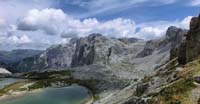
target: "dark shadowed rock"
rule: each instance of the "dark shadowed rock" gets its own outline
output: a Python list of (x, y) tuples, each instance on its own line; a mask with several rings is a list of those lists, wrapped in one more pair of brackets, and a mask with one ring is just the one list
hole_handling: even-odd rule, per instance
[(71, 65), (72, 67), (77, 66), (88, 65), (93, 64), (95, 56), (95, 38), (98, 36), (102, 36), (99, 34), (94, 34), (90, 35), (90, 36), (86, 38), (82, 38), (78, 40), (76, 44), (76, 48), (75, 52), (73, 56)]
[(136, 88), (136, 93), (135, 91), (136, 95), (137, 96), (141, 96), (146, 90), (147, 92), (147, 90), (149, 86), (149, 84), (147, 83), (143, 83), (145, 84), (138, 84)]
[[(170, 52), (170, 59), (172, 59), (178, 57), (180, 50), (181, 50), (183, 49), (179, 48), (180, 46), (183, 47), (185, 46), (181, 46), (185, 40), (185, 36), (183, 35), (187, 34), (187, 30), (186, 30), (172, 26), (168, 28), (166, 35), (168, 37), (168, 41), (171, 41), (172, 44), (171, 45), (172, 48)], [(180, 54), (182, 54), (181, 52)]]
[(154, 51), (159, 45), (159, 42), (151, 40), (147, 42), (144, 48), (144, 50), (137, 55), (136, 58), (140, 58), (145, 57), (151, 55)]
[(117, 40), (119, 40), (125, 43), (126, 44), (134, 43), (140, 41), (144, 41), (142, 39), (134, 38), (120, 38)]
[(193, 17), (191, 20), (190, 24), (190, 28), (187, 34), (186, 35), (186, 39), (184, 43), (183, 42), (179, 48), (178, 53), (179, 53), (178, 58), (180, 64), (186, 64), (186, 63), (194, 60), (198, 58), (200, 54), (200, 46), (199, 48), (200, 44), (200, 17)]
[(194, 76), (194, 81), (200, 84), (200, 76), (196, 76), (195, 78)]

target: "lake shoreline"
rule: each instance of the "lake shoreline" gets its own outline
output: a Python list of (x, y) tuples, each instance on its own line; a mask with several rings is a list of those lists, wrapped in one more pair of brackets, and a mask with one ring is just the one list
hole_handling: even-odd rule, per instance
[(42, 89), (36, 89), (38, 90), (26, 91), (20, 91), (12, 92), (12, 93), (8, 95), (9, 94), (6, 94), (2, 96), (0, 96), (0, 101), (10, 100), (15, 99), (21, 97), (23, 97), (27, 95), (40, 92), (45, 91)]
[[(28, 91), (29, 90), (25, 91), (19, 91), (11, 92), (8, 94), (7, 94), (0, 96), (0, 102), (6, 101), (13, 100), (24, 97), (28, 95), (36, 93), (39, 93), (46, 90), (44, 89), (46, 88), (42, 89), (41, 88), (39, 89)], [(85, 99), (82, 103), (83, 104), (92, 104), (94, 101), (93, 93), (86, 87), (82, 86), (81, 87), (87, 88), (89, 96), (89, 97)], [(53, 87), (50, 89), (63, 88), (65, 87), (57, 87), (53, 88)]]

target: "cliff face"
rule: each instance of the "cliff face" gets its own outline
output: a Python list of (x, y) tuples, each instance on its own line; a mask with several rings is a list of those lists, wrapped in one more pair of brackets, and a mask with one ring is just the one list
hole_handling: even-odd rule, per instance
[(200, 54), (200, 16), (198, 17), (193, 17), (191, 20), (190, 25), (190, 29), (186, 35), (186, 39), (184, 43), (182, 43), (179, 49), (179, 53), (180, 53), (178, 57), (180, 65), (181, 64), (186, 64), (186, 63), (194, 60), (198, 58)]
[(193, 17), (190, 23), (190, 29), (187, 35), (186, 36), (186, 60), (187, 58), (186, 62), (193, 61), (191, 60), (197, 59), (200, 54), (200, 16), (198, 17)]
[(168, 28), (167, 32), (167, 36), (172, 38), (170, 39), (171, 38), (167, 38), (171, 41), (172, 41), (171, 47), (172, 47), (171, 51), (170, 52), (170, 59), (171, 59), (175, 58), (179, 56), (179, 54), (182, 54), (180, 48), (179, 48), (183, 43), (184, 45), (185, 39), (185, 34), (187, 34), (187, 30), (185, 30), (178, 28), (171, 26), (173, 27)]
[(76, 45), (76, 49), (72, 59), (71, 65), (72, 67), (85, 65), (89, 65), (94, 63), (95, 53), (95, 44), (96, 40), (95, 40), (98, 35), (99, 34), (95, 34), (93, 35), (92, 35), (86, 38), (82, 38), (77, 41)]
[(33, 57), (29, 57), (24, 59), (18, 63), (14, 65), (15, 72), (16, 71), (21, 72), (25, 72), (35, 70), (43, 70), (49, 68), (57, 69), (61, 68), (65, 68), (70, 67), (71, 62), (73, 53), (74, 53), (75, 48), (74, 43), (75, 42), (71, 42), (68, 44), (53, 46), (49, 48), (41, 54)]
[(116, 38), (110, 38), (103, 36), (100, 34), (92, 34), (87, 37), (79, 39), (76, 44), (76, 50), (73, 56), (72, 63), (72, 67), (85, 65), (98, 64), (102, 65), (109, 64), (121, 63), (122, 60), (126, 57), (128, 57), (125, 55), (131, 54), (133, 55), (139, 52), (141, 50), (136, 50), (136, 47), (132, 47), (132, 43), (133, 44), (141, 40), (138, 39), (132, 38), (129, 39), (127, 38), (114, 39)]

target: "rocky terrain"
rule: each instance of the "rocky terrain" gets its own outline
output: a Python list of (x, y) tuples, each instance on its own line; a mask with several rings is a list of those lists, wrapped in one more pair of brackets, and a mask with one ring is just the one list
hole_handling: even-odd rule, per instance
[[(177, 39), (182, 41), (177, 42), (181, 44), (174, 45), (176, 46), (171, 49), (170, 56), (170, 60), (168, 61), (164, 64), (154, 69), (156, 73), (147, 77), (145, 77), (140, 81), (136, 84), (132, 84), (119, 91), (115, 93), (113, 93), (106, 97), (95, 102), (95, 104), (199, 104), (200, 95), (199, 88), (200, 88), (199, 83), (200, 70), (199, 51), (199, 34), (200, 29), (199, 27), (200, 17), (194, 17), (191, 21), (190, 26), (190, 30), (187, 32), (182, 32), (185, 33), (185, 37)], [(181, 32), (175, 32), (178, 34)], [(184, 36), (183, 34), (180, 35)]]

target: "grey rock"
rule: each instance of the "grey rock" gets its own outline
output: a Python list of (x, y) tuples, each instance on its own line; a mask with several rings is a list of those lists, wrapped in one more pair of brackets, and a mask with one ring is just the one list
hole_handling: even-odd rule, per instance
[(73, 44), (65, 44), (63, 45), (59, 45), (53, 46), (49, 48), (41, 54), (33, 57), (26, 58), (19, 62), (15, 67), (16, 67), (15, 70), (19, 72), (25, 72), (35, 70), (44, 70), (48, 68), (52, 68), (56, 69), (61, 68), (69, 68), (71, 64), (72, 56), (75, 50), (75, 45)]
[(195, 78), (194, 76), (194, 81), (198, 83), (200, 83), (200, 76), (196, 76)]

